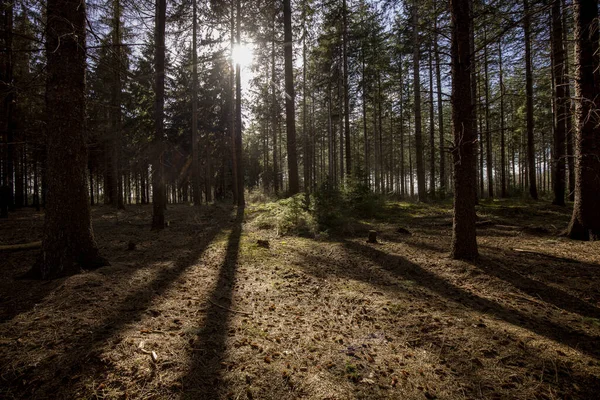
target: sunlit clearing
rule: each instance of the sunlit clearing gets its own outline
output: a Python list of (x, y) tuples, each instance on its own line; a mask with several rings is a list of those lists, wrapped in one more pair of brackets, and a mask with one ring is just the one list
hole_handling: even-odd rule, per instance
[(232, 59), (235, 64), (239, 64), (241, 68), (251, 65), (253, 55), (252, 48), (247, 45), (242, 44), (240, 45), (234, 45), (232, 53)]

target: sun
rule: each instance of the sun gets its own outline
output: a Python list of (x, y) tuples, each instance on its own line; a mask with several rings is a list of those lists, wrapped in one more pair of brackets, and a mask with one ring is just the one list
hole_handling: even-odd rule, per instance
[(233, 46), (232, 55), (232, 59), (236, 65), (239, 64), (241, 68), (245, 68), (251, 64), (253, 56), (253, 52), (251, 47), (245, 44), (237, 45), (237, 44)]

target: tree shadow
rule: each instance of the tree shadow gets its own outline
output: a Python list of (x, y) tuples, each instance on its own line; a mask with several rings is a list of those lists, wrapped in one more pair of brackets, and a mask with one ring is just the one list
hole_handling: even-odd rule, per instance
[(403, 279), (412, 281), (421, 286), (431, 290), (451, 301), (459, 303), (472, 309), (501, 319), (516, 326), (523, 327), (540, 335), (585, 353), (600, 360), (600, 339), (586, 334), (580, 331), (553, 323), (541, 317), (526, 314), (514, 309), (509, 309), (493, 301), (483, 298), (451, 284), (444, 279), (398, 255), (389, 254), (372, 246), (365, 245), (351, 241), (342, 241), (343, 245), (348, 249), (366, 257), (383, 269), (388, 271)]
[[(568, 311), (590, 318), (600, 319), (600, 309), (560, 289), (548, 285), (538, 280), (527, 277), (522, 274), (504, 266), (506, 263), (506, 256), (495, 247), (482, 247), (487, 250), (485, 256), (476, 261), (470, 263), (492, 277), (493, 276), (509, 283), (518, 289), (533, 297), (537, 297), (548, 303), (553, 305), (561, 309)], [(593, 269), (596, 273), (600, 270), (600, 266), (586, 263), (581, 263), (575, 260), (557, 257), (540, 253), (535, 253), (526, 258), (519, 258), (520, 264), (526, 263), (525, 271), (532, 271), (528, 264), (535, 263), (567, 263), (574, 265), (582, 269)]]
[(221, 362), (226, 351), (226, 344), (227, 334), (232, 312), (231, 307), (233, 300), (233, 291), (235, 284), (235, 277), (237, 268), (244, 213), (244, 207), (238, 208), (234, 225), (229, 236), (225, 258), (220, 270), (217, 282), (210, 296), (210, 305), (206, 311), (206, 316), (203, 322), (203, 326), (195, 339), (193, 358), (187, 374), (183, 379), (183, 398), (198, 399), (215, 399), (219, 397), (221, 385), (220, 374), (222, 366)]
[[(72, 394), (66, 393), (75, 381), (85, 380), (92, 376), (98, 376), (109, 367), (98, 357), (109, 340), (125, 329), (132, 323), (139, 320), (155, 298), (163, 295), (174, 282), (190, 267), (194, 265), (223, 227), (215, 224), (200, 237), (196, 236), (187, 243), (186, 247), (193, 250), (178, 259), (171, 267), (164, 266), (148, 284), (132, 292), (116, 305), (105, 304), (103, 310), (108, 316), (87, 329), (79, 329), (77, 335), (65, 337), (67, 345), (63, 352), (46, 354), (33, 368), (29, 368), (4, 376), (6, 386), (0, 393), (23, 398), (70, 398)], [(87, 304), (94, 306), (94, 301), (82, 303), (84, 311)]]

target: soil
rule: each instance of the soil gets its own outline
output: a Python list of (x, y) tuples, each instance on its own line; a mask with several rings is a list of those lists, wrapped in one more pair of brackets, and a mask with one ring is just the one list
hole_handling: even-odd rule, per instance
[[(151, 206), (131, 206), (120, 212), (101, 206), (93, 208), (94, 230), (102, 254), (113, 265), (52, 281), (17, 280), (34, 262), (38, 250), (0, 252), (0, 391), (0, 398), (47, 399), (141, 399), (597, 399), (600, 386), (600, 242), (574, 242), (558, 235), (568, 222), (570, 210), (545, 204), (494, 201), (478, 205), (478, 242), (481, 256), (475, 263), (448, 259), (451, 236), (451, 206), (387, 202), (381, 217), (362, 221), (344, 233), (319, 235), (315, 238), (280, 236), (272, 229), (260, 229), (253, 221), (260, 209), (249, 205), (242, 214), (224, 205), (203, 206), (173, 205), (167, 211), (168, 226), (161, 232), (150, 231)], [(39, 241), (44, 216), (32, 210), (21, 210), (0, 221), (0, 245)], [(370, 230), (377, 231), (377, 243), (366, 243)]]

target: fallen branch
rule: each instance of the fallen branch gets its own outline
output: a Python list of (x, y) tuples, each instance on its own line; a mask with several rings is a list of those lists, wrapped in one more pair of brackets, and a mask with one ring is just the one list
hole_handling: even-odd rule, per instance
[(248, 316), (251, 316), (252, 314), (253, 313), (249, 313), (232, 309), (226, 307), (218, 304), (214, 302), (210, 299), (207, 300), (213, 305), (220, 308), (231, 312), (240, 314)]
[(8, 245), (1, 245), (0, 247), (0, 251), (16, 251), (34, 249), (41, 248), (42, 243), (41, 241), (37, 241), (37, 242), (26, 243), (22, 244)]

